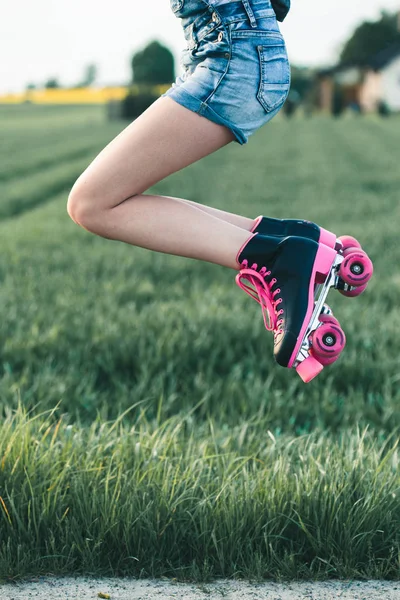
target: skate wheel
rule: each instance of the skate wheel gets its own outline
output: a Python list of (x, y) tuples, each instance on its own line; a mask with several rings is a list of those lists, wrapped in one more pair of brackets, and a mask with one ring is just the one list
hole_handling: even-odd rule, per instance
[(347, 248), (354, 247), (360, 249), (361, 249), (361, 245), (354, 237), (346, 235), (342, 236), (341, 235), (338, 239), (342, 244), (343, 248), (342, 249), (343, 251), (347, 249)]
[[(324, 367), (329, 365), (335, 362), (339, 358), (340, 354), (335, 354), (334, 356), (326, 357), (320, 355), (314, 356), (314, 349), (312, 346), (309, 353), (320, 362)], [(323, 313), (319, 315), (319, 322), (326, 324), (332, 324), (340, 328), (340, 324), (338, 320), (334, 317), (332, 313), (328, 314)], [(329, 310), (331, 310), (329, 306), (325, 305)]]
[(338, 276), (346, 283), (353, 286), (360, 286), (366, 284), (372, 276), (373, 272), (373, 265), (365, 251), (352, 247), (348, 247), (343, 253), (344, 259), (340, 265)]
[[(330, 357), (325, 357), (319, 356), (315, 357), (324, 367), (329, 365), (332, 364), (337, 361), (340, 356), (340, 355), (341, 354)], [(310, 353), (313, 357), (314, 356), (313, 352), (313, 348), (310, 349)]]
[(311, 334), (311, 340), (313, 352), (312, 353), (315, 358), (323, 357), (328, 358), (335, 356), (337, 357), (344, 348), (346, 343), (345, 334), (338, 324), (330, 322), (331, 323), (326, 322), (319, 327)]
[(335, 325), (340, 328), (340, 324), (338, 320), (332, 315), (334, 314), (320, 314), (319, 317), (319, 321), (322, 323), (330, 323)]
[(297, 366), (296, 370), (302, 380), (306, 383), (310, 381), (318, 375), (323, 369), (323, 365), (319, 362), (314, 357), (310, 355)]
[(359, 286), (358, 286), (351, 290), (338, 290), (341, 294), (347, 297), (355, 297), (361, 294), (366, 288), (368, 284), (368, 282), (363, 285)]

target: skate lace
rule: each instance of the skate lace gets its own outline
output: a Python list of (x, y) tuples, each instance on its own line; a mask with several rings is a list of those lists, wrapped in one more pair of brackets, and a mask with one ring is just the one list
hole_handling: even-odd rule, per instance
[[(281, 326), (284, 320), (277, 318), (284, 313), (284, 309), (277, 310), (277, 306), (282, 302), (282, 298), (275, 297), (281, 292), (280, 287), (272, 291), (272, 287), (277, 283), (277, 278), (272, 278), (269, 283), (264, 279), (272, 274), (264, 265), (258, 272), (256, 262), (249, 268), (247, 259), (242, 262), (242, 268), (236, 277), (236, 282), (238, 286), (259, 303), (261, 307), (265, 326), (268, 331), (274, 331), (275, 338), (282, 331)], [(245, 281), (250, 282), (251, 286), (243, 282)]]

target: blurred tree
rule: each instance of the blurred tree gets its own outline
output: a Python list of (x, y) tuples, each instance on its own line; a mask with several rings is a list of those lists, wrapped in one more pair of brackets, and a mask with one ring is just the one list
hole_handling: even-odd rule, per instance
[(335, 117), (339, 117), (345, 109), (345, 99), (344, 94), (343, 87), (336, 83), (335, 82), (334, 86), (332, 102), (332, 113)]
[(296, 111), (301, 102), (301, 98), (296, 90), (291, 89), (286, 100), (284, 105), (283, 106), (283, 112), (286, 116), (290, 117), (295, 114)]
[(307, 67), (302, 67), (291, 65), (291, 85), (288, 97), (283, 107), (283, 112), (288, 116), (292, 116), (300, 105), (308, 102), (314, 85), (315, 74), (313, 70)]
[(61, 87), (57, 79), (58, 78), (50, 78), (45, 84), (45, 88), (49, 89), (50, 88), (59, 88)]
[(301, 102), (306, 97), (313, 85), (314, 77), (312, 70), (306, 67), (299, 67), (292, 65), (291, 68), (291, 91), (295, 91), (299, 95)]
[(391, 111), (387, 103), (388, 102), (382, 101), (379, 102), (378, 107), (378, 112), (380, 115), (381, 116), (386, 117), (390, 115), (391, 113)]
[(397, 14), (392, 14), (382, 10), (380, 20), (373, 22), (363, 22), (354, 32), (352, 36), (345, 45), (341, 53), (340, 60), (340, 64), (349, 63), (355, 63), (358, 65), (363, 65), (367, 63), (369, 59), (395, 42), (400, 42), (399, 19)]
[(147, 109), (152, 103), (156, 101), (158, 97), (155, 93), (148, 92), (144, 92), (139, 94), (128, 94), (122, 102), (121, 115), (122, 119), (135, 119)]
[(173, 82), (175, 78), (174, 59), (172, 54), (169, 49), (163, 46), (159, 42), (154, 41), (141, 51), (137, 52), (133, 57), (131, 63), (133, 71), (132, 82), (139, 84), (167, 84)]
[(92, 63), (88, 65), (87, 65), (85, 69), (84, 76), (81, 82), (74, 86), (76, 88), (82, 88), (87, 87), (93, 84), (96, 79), (98, 72), (98, 70), (96, 64)]
[(30, 83), (26, 85), (26, 90), (32, 90), (36, 89), (37, 86), (33, 83)]

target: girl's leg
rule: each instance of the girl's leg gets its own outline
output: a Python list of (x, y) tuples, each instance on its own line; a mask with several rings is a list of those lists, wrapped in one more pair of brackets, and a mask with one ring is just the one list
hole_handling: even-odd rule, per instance
[(235, 225), (250, 232), (254, 224), (255, 220), (250, 218), (245, 217), (234, 213), (230, 213), (225, 211), (197, 203), (193, 201), (179, 198), (175, 198), (175, 199), (192, 205), (199, 209), (204, 211), (220, 219)]
[(209, 212), (197, 208), (195, 204), (169, 197), (142, 194), (145, 190), (164, 178), (228, 144), (234, 139), (232, 132), (223, 126), (218, 125), (180, 105), (168, 97), (162, 97), (155, 102), (137, 119), (112, 140), (92, 162), (74, 184), (68, 199), (68, 212), (74, 220), (88, 230), (102, 236), (157, 251), (206, 261), (237, 269), (236, 255), (239, 249), (249, 238), (249, 230), (218, 218)]

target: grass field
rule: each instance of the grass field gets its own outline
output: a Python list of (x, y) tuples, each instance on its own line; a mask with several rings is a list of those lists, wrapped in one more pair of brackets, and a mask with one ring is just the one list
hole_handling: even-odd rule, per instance
[(106, 123), (100, 107), (0, 107), (0, 409), (0, 578), (6, 580), (36, 573), (81, 573), (171, 577), (206, 580), (212, 577), (293, 578), (359, 577), (396, 579), (400, 576), (400, 489), (398, 440), (400, 429), (399, 197), (400, 119), (312, 117), (289, 120), (278, 117), (254, 136), (246, 147), (233, 144), (155, 185), (150, 192), (186, 198), (251, 217), (260, 215), (307, 218), (334, 232), (357, 237), (374, 262), (375, 274), (364, 294), (351, 300), (331, 291), (328, 301), (347, 335), (347, 345), (339, 361), (305, 385), (294, 371), (277, 366), (272, 356), (273, 336), (265, 330), (259, 306), (236, 286), (233, 271), (207, 263), (152, 252), (95, 236), (73, 224), (65, 210), (69, 188), (94, 157), (127, 123)]

